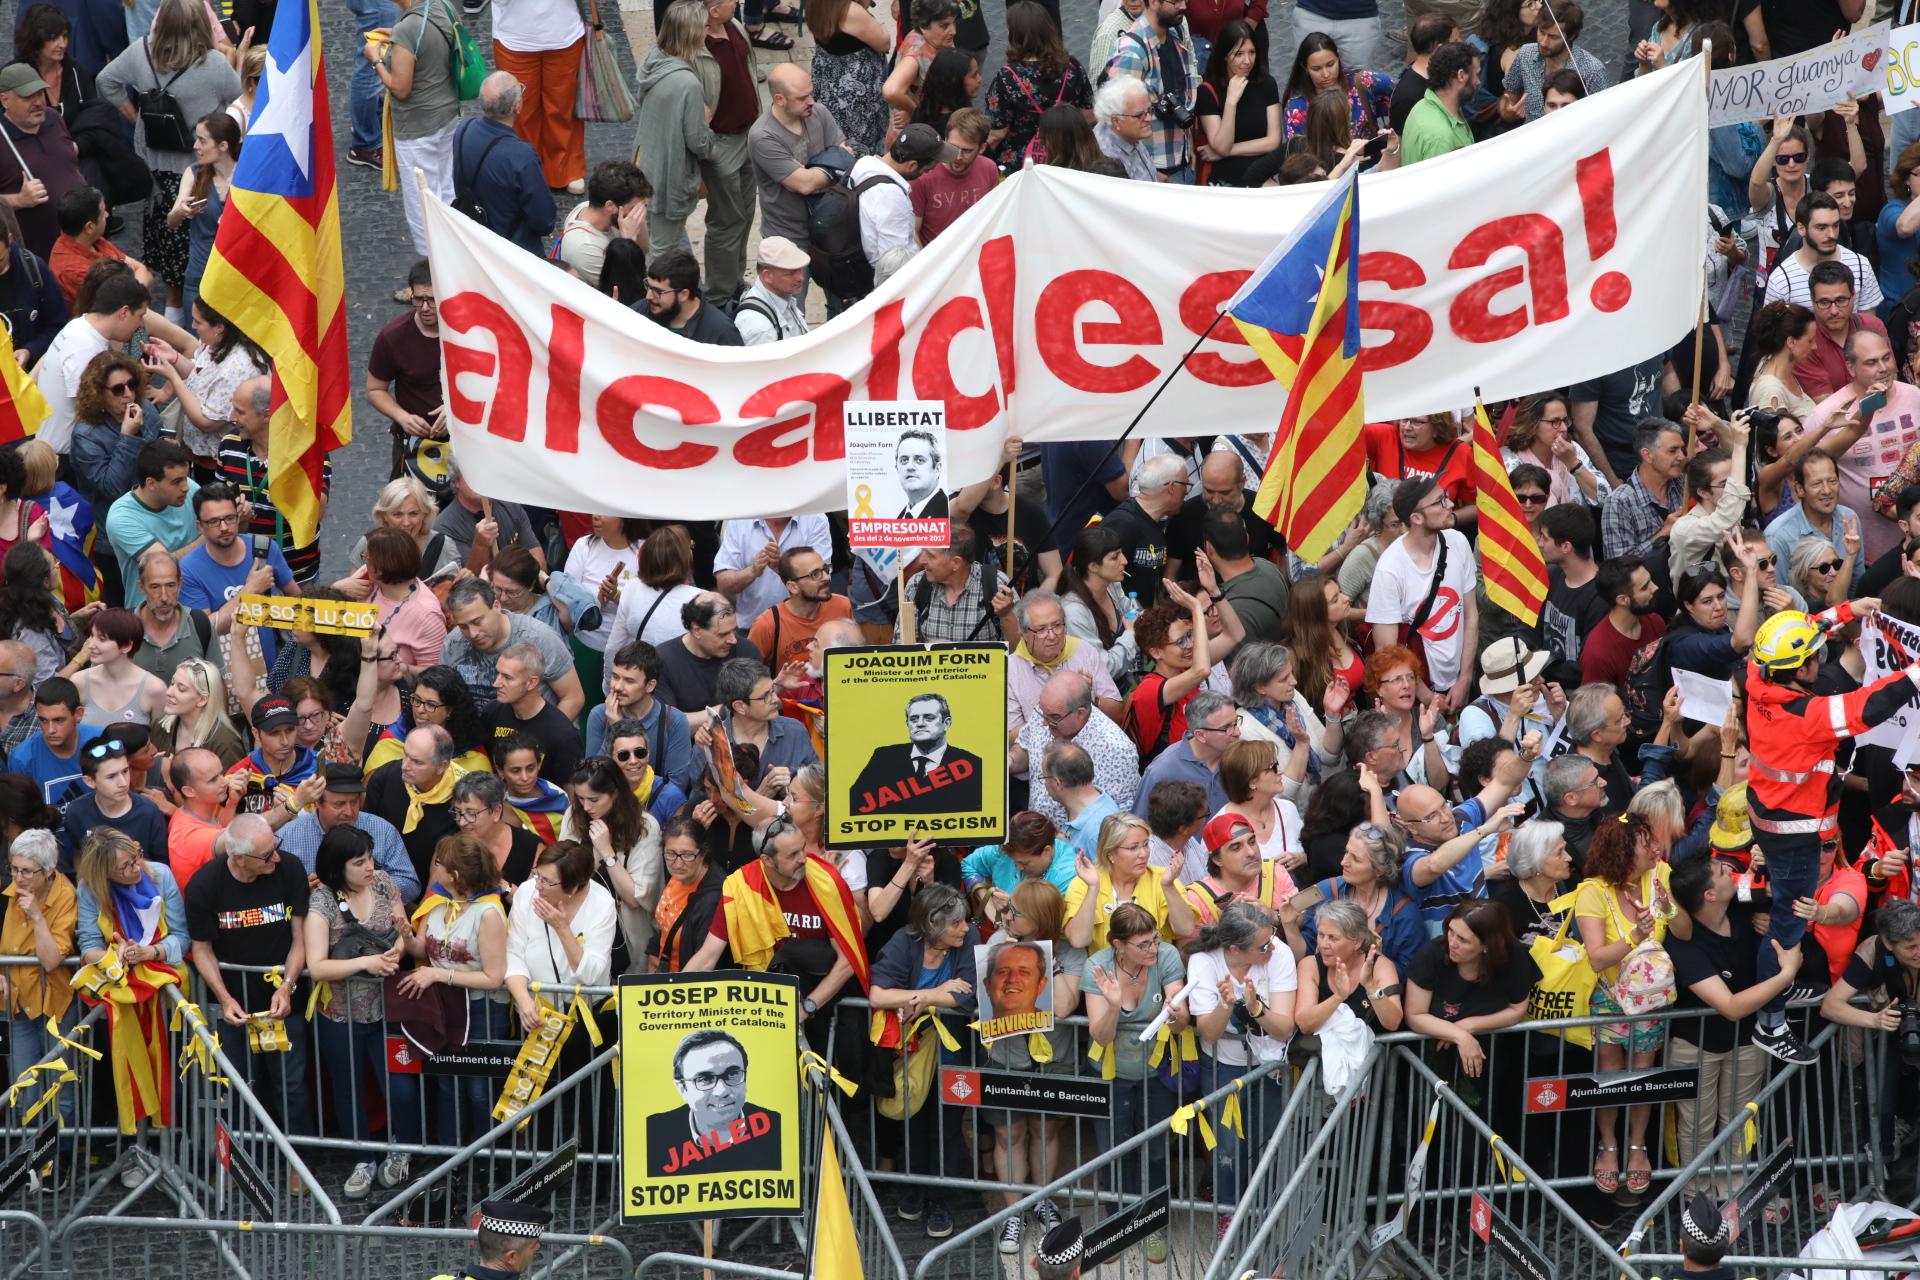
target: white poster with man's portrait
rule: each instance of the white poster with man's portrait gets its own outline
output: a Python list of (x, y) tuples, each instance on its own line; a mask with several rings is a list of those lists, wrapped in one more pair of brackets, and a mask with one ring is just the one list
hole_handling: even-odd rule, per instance
[(920, 548), (948, 546), (951, 537), (946, 479), (947, 446), (944, 402), (933, 401), (848, 402), (844, 410), (850, 543), (854, 547)]
[(1042, 940), (1019, 940), (1005, 937), (974, 947), (978, 990), (978, 1032), (983, 1042), (1054, 1029), (1053, 968), (1053, 942)]

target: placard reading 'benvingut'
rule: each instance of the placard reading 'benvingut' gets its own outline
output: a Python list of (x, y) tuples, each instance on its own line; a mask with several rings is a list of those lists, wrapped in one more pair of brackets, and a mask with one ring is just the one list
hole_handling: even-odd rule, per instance
[(727, 975), (695, 974), (627, 975), (618, 988), (622, 1212), (625, 1221), (795, 1215), (801, 1212), (799, 1075), (795, 1049), (799, 1025), (800, 990), (797, 978), (774, 974)]
[(977, 845), (1000, 839), (1005, 823), (1006, 769), (1005, 714), (1007, 652), (1002, 644), (837, 648), (826, 653), (823, 678), (827, 725), (827, 790), (826, 844), (832, 848), (860, 848), (922, 837)]

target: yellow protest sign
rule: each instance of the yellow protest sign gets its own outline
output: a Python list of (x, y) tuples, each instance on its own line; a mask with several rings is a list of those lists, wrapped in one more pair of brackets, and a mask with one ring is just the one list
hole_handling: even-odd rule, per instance
[(310, 599), (299, 597), (269, 596), (241, 594), (235, 620), (247, 626), (297, 630), (321, 634), (366, 635), (372, 632), (377, 622), (378, 608), (377, 604)]
[(797, 978), (783, 975), (694, 973), (626, 976), (618, 989), (622, 1204), (624, 1221), (665, 1220), (795, 1215), (801, 1212), (800, 1126), (798, 1053), (800, 990)]
[(914, 834), (977, 845), (1002, 837), (1006, 803), (1006, 649), (996, 644), (953, 645), (838, 648), (826, 652), (823, 680), (827, 721), (827, 804), (825, 843), (833, 849), (903, 842)]

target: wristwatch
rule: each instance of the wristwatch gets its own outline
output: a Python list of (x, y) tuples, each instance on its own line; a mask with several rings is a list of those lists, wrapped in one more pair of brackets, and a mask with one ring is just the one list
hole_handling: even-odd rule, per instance
[(810, 1017), (818, 1012), (818, 1007), (816, 1002), (810, 997), (805, 997), (802, 1002), (802, 1007), (806, 1014)]

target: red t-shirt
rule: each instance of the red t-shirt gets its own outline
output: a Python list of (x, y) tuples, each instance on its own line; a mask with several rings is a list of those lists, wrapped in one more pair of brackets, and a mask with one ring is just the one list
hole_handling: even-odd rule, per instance
[(1363, 430), (1369, 470), (1389, 480), (1438, 476), (1442, 486), (1458, 505), (1468, 505), (1474, 500), (1472, 439), (1464, 434), (1453, 443), (1409, 451), (1402, 445), (1397, 422), (1365, 423)]
[(1127, 729), (1144, 758), (1154, 753), (1154, 745), (1160, 738), (1163, 717), (1170, 714), (1171, 722), (1167, 729), (1165, 741), (1168, 746), (1179, 741), (1187, 734), (1186, 706), (1194, 691), (1190, 692), (1164, 713), (1161, 704), (1161, 692), (1166, 682), (1165, 677), (1155, 673), (1148, 673), (1130, 694), (1126, 713)]
[[(1812, 352), (1807, 360), (1795, 370), (1795, 376), (1808, 396), (1818, 402), (1851, 382), (1851, 374), (1846, 365), (1842, 346), (1832, 341), (1823, 329), (1816, 325)], [(1885, 326), (1875, 315), (1855, 313), (1854, 330), (1865, 330), (1886, 336)]]
[(920, 237), (923, 244), (929, 243), (973, 205), (986, 197), (998, 184), (1000, 177), (996, 164), (983, 155), (976, 157), (964, 175), (956, 177), (946, 165), (939, 164), (910, 183), (910, 200), (914, 214), (920, 221)]
[[(775, 889), (776, 899), (793, 939), (828, 939), (830, 936), (820, 909), (806, 882), (802, 881), (790, 890)], [(715, 912), (709, 934), (724, 940), (728, 939), (724, 902), (733, 900), (729, 895), (723, 899), (723, 909)]]
[(1594, 630), (1584, 640), (1581, 647), (1581, 675), (1583, 683), (1602, 683), (1625, 686), (1633, 656), (1640, 648), (1664, 637), (1665, 621), (1656, 614), (1641, 615), (1641, 634), (1637, 639), (1625, 636), (1615, 626), (1610, 617), (1603, 617)]

